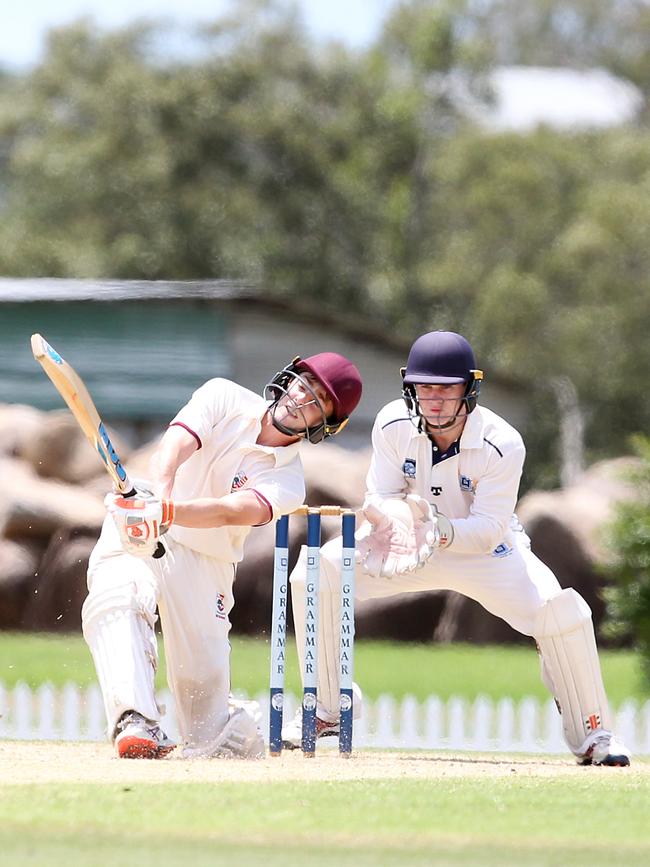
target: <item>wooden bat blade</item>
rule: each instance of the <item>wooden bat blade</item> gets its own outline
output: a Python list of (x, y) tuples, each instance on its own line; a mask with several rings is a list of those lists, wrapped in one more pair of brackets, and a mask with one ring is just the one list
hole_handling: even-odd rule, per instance
[(36, 333), (31, 336), (31, 346), (34, 357), (40, 364), (71, 411), (89, 441), (101, 459), (115, 486), (122, 494), (132, 490), (132, 486), (106, 431), (93, 401), (82, 380), (71, 366), (40, 334)]

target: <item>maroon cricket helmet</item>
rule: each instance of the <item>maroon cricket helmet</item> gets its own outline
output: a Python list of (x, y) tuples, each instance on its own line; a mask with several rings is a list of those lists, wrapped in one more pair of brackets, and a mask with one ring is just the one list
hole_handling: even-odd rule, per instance
[(362, 389), (361, 377), (357, 368), (349, 359), (337, 353), (325, 352), (302, 359), (298, 357), (276, 374), (270, 382), (265, 386), (264, 395), (272, 401), (270, 408), (274, 426), (282, 432), (290, 436), (298, 433), (292, 428), (288, 427), (276, 418), (274, 408), (283, 395), (287, 394), (292, 382), (298, 379), (310, 388), (300, 374), (308, 373), (323, 385), (333, 404), (333, 413), (327, 418), (321, 406), (322, 419), (318, 424), (308, 428), (298, 434), (314, 444), (340, 432), (346, 424), (350, 415), (356, 407), (361, 397)]
[(349, 359), (337, 353), (329, 352), (323, 352), (304, 359), (299, 359), (295, 364), (296, 371), (307, 371), (319, 380), (326, 389), (334, 404), (334, 412), (332, 420), (336, 423), (340, 423), (348, 418), (357, 406), (362, 394), (362, 380), (358, 369)]

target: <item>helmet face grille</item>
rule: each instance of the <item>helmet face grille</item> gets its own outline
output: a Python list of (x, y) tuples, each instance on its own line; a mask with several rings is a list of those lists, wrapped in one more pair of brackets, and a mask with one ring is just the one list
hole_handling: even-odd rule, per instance
[[(314, 444), (320, 442), (325, 438), (336, 434), (344, 427), (348, 420), (347, 418), (337, 421), (326, 417), (318, 397), (305, 378), (301, 376), (301, 363), (299, 358), (278, 372), (264, 388), (264, 397), (270, 401), (270, 410), (274, 426), (283, 433), (289, 436), (299, 436)], [(274, 414), (279, 401), (283, 396), (287, 395), (293, 381), (299, 381), (312, 395), (317, 404), (321, 409), (321, 423), (309, 427), (306, 423), (302, 431), (290, 428), (278, 420)]]
[[(337, 353), (325, 352), (302, 359), (298, 356), (289, 364), (275, 375), (264, 389), (264, 396), (272, 402), (270, 408), (272, 415), (277, 402), (287, 393), (292, 381), (298, 380), (311, 392), (310, 384), (300, 374), (309, 373), (324, 387), (332, 401), (334, 409), (332, 414), (328, 419), (322, 412), (322, 423), (305, 429), (300, 435), (313, 443), (319, 442), (325, 438), (337, 434), (347, 424), (350, 415), (358, 404), (362, 393), (362, 380), (357, 367), (347, 358)], [(273, 417), (273, 423), (278, 429), (290, 436), (297, 433), (284, 426)], [(313, 397), (318, 401), (315, 392)]]

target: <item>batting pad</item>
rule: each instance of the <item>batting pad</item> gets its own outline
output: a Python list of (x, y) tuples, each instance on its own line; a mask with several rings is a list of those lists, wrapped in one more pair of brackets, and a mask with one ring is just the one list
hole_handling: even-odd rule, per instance
[[(317, 716), (331, 723), (339, 718), (339, 679), (338, 664), (339, 642), (340, 592), (340, 575), (336, 567), (321, 555), (320, 562), (320, 574), (318, 632), (318, 655)], [(295, 633), (301, 672), (303, 671), (305, 651), (305, 586), (307, 566), (307, 549), (303, 546), (290, 579)]]
[[(326, 543), (321, 550), (320, 565), (319, 602), (317, 716), (328, 722), (338, 721), (340, 714), (340, 681), (339, 676), (342, 542), (339, 537)], [(303, 669), (305, 651), (305, 587), (307, 564), (307, 550), (304, 545), (290, 578), (295, 635), (301, 673)], [(352, 716), (357, 719), (361, 712), (360, 693), (355, 683), (355, 699)]]
[(82, 611), (83, 634), (92, 654), (103, 698), (108, 725), (108, 734), (112, 737), (119, 718), (125, 711), (134, 710), (150, 720), (157, 721), (161, 715), (154, 695), (154, 678), (157, 665), (157, 644), (154, 629), (155, 615), (142, 606), (131, 591), (132, 583), (93, 593), (85, 601)]
[(539, 647), (545, 674), (545, 682), (550, 686), (560, 707), (565, 738), (570, 749), (577, 755), (582, 755), (587, 738), (597, 729), (611, 730), (611, 718), (600, 667), (590, 609), (582, 597), (573, 589), (565, 589), (545, 603), (536, 615), (534, 637)]

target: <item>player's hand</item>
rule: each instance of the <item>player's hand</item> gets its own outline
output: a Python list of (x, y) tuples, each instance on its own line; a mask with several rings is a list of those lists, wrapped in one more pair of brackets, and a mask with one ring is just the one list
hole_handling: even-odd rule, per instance
[(427, 502), (420, 497), (410, 496), (403, 500), (384, 500), (380, 506), (369, 504), (362, 513), (368, 522), (357, 537), (357, 548), (364, 571), (369, 574), (390, 578), (397, 574), (405, 574), (415, 571), (427, 562), (439, 541), (436, 525), (436, 518)]
[(426, 564), (434, 552), (441, 544), (440, 517), (435, 507), (429, 504), (424, 498), (414, 494), (408, 496), (406, 500), (411, 510), (413, 517), (413, 536), (418, 559), (416, 568), (420, 568)]
[(135, 497), (127, 497), (114, 493), (108, 494), (105, 499), (105, 504), (116, 525), (122, 547), (127, 552), (143, 558), (153, 556), (157, 551), (159, 537), (168, 530), (174, 518), (174, 505), (172, 501), (157, 499), (151, 492), (143, 490), (137, 493)]

